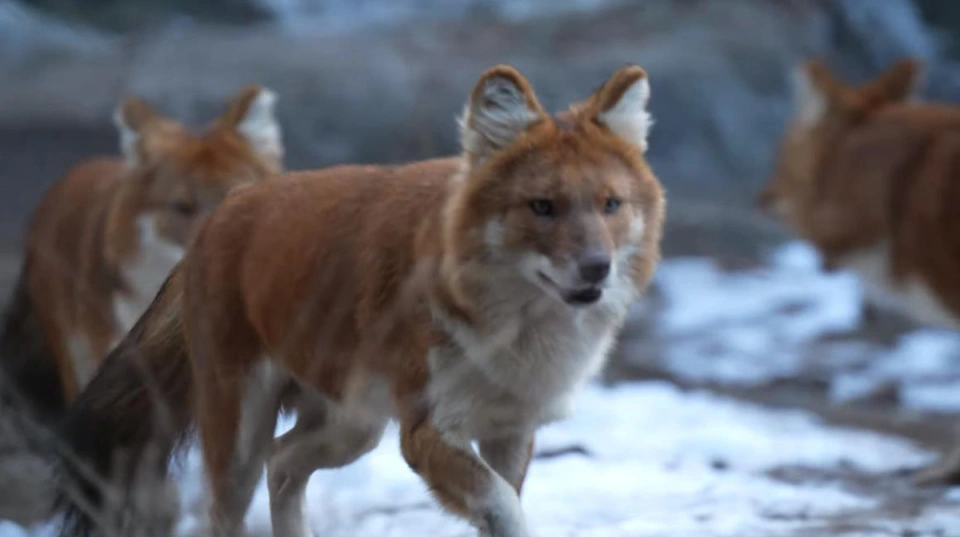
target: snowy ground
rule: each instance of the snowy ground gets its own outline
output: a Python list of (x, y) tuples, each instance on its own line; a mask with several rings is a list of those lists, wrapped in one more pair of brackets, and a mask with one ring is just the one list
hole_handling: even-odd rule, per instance
[[(645, 536), (710, 537), (833, 535), (883, 536), (888, 535), (947, 536), (950, 528), (960, 528), (960, 502), (940, 501), (921, 508), (909, 518), (883, 516), (883, 499), (849, 486), (843, 476), (855, 472), (882, 478), (901, 468), (925, 464), (932, 455), (904, 441), (872, 433), (830, 427), (802, 411), (775, 411), (702, 392), (684, 392), (665, 382), (644, 382), (608, 388), (593, 385), (583, 394), (575, 418), (542, 431), (537, 449), (543, 456), (533, 464), (523, 501), (537, 536), (641, 537)], [(415, 476), (409, 471), (398, 453), (395, 430), (391, 430), (378, 450), (349, 468), (315, 474), (308, 493), (314, 532), (323, 537), (462, 536), (474, 535), (466, 525), (440, 512)], [(203, 506), (198, 455), (193, 451), (182, 470), (182, 502), (187, 507), (180, 534), (193, 535)], [(248, 520), (253, 536), (270, 536), (267, 494), (261, 483)], [(789, 478), (791, 467), (817, 471), (818, 479), (800, 484)], [(18, 533), (11, 528), (0, 535), (12, 537)]]
[[(812, 378), (821, 381), (824, 389), (808, 394), (838, 408), (880, 392), (897, 394), (882, 415), (960, 410), (960, 337), (936, 331), (905, 330), (886, 338), (855, 337), (860, 327), (859, 291), (852, 277), (819, 273), (816, 256), (804, 245), (792, 244), (780, 249), (764, 267), (727, 273), (705, 259), (667, 259), (658, 274), (659, 298), (640, 307), (637, 326), (629, 327), (615, 360), (656, 370), (665, 380), (619, 383), (609, 388), (596, 383), (586, 389), (573, 418), (545, 429), (539, 437), (538, 450), (522, 499), (535, 535), (554, 537), (763, 537), (767, 536), (946, 537), (960, 534), (960, 490), (919, 489), (911, 485), (908, 471), (933, 461), (937, 454), (905, 436), (884, 435), (874, 430), (836, 426), (808, 410), (776, 409), (726, 395), (722, 388), (803, 385)], [(308, 489), (310, 516), (315, 533), (321, 537), (473, 536), (467, 525), (442, 513), (398, 454), (396, 431), (391, 429), (378, 449), (349, 468), (315, 474)], [(183, 517), (179, 533), (194, 536), (203, 506), (199, 461), (194, 450), (181, 470)], [(270, 536), (267, 494), (261, 483), (247, 522), (254, 537)], [(23, 531), (0, 522), (0, 537), (14, 537)], [(32, 535), (45, 535), (50, 528), (38, 528)]]
[[(772, 471), (792, 466), (816, 467), (827, 473), (857, 470), (869, 473), (887, 472), (927, 462), (931, 455), (905, 442), (869, 433), (832, 428), (801, 412), (768, 410), (703, 393), (683, 393), (671, 385), (657, 382), (626, 385), (611, 389), (593, 386), (582, 396), (575, 418), (544, 430), (539, 440), (539, 452), (569, 452), (560, 456), (538, 460), (532, 468), (524, 496), (525, 509), (538, 536), (698, 536), (792, 535), (831, 527), (838, 518), (871, 513), (880, 507), (878, 499), (845, 489), (840, 479), (798, 485), (771, 475)], [(372, 455), (347, 469), (316, 474), (308, 492), (314, 531), (321, 536), (383, 537), (421, 535), (472, 536), (469, 527), (440, 512), (416, 477), (407, 468), (398, 453), (395, 430)], [(932, 535), (960, 525), (960, 503), (952, 514), (934, 507), (911, 521), (875, 520), (863, 526), (864, 534), (886, 535), (891, 529)], [(261, 486), (248, 522), (254, 535), (269, 535), (268, 499)], [(184, 499), (187, 505), (200, 505), (199, 488), (191, 477)], [(198, 466), (195, 456), (189, 466), (194, 471)]]
[(860, 289), (856, 279), (848, 273), (823, 274), (819, 269), (819, 258), (811, 248), (801, 243), (790, 243), (773, 254), (768, 265), (753, 270), (730, 272), (719, 270), (711, 259), (698, 258), (666, 260), (658, 272), (658, 283), (663, 296), (652, 334), (638, 334), (636, 339), (623, 342), (622, 356), (629, 362), (633, 345), (645, 345), (644, 337), (653, 335), (660, 349), (652, 359), (656, 367), (684, 380), (734, 386), (757, 386), (784, 379), (809, 378), (827, 384), (831, 401), (842, 402), (870, 397), (879, 392), (892, 392), (903, 408), (921, 411), (960, 412), (960, 335), (943, 330), (917, 329), (893, 332), (881, 328), (872, 334), (862, 332)]

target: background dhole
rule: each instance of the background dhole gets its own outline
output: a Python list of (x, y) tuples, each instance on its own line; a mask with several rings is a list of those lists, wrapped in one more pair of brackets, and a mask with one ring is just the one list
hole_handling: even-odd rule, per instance
[[(388, 418), (400, 421), (402, 453), (444, 507), (470, 521), (489, 537), (529, 536), (518, 498), (531, 456), (534, 432), (542, 425), (566, 416), (578, 387), (600, 369), (630, 306), (649, 282), (657, 262), (664, 206), (662, 189), (643, 158), (651, 121), (646, 109), (649, 88), (645, 72), (636, 66), (620, 69), (587, 100), (554, 117), (544, 112), (526, 79), (511, 67), (499, 66), (484, 72), (470, 96), (462, 122), (462, 156), (389, 168), (349, 166), (295, 174), (238, 191), (210, 216), (186, 257), (145, 314), (78, 399), (67, 418), (66, 435), (71, 449), (106, 474), (118, 452), (131, 464), (154, 444), (164, 460), (190, 423), (197, 422), (211, 497), (211, 536), (240, 536), (247, 507), (266, 462), (274, 536), (305, 536), (304, 497), (307, 480), (316, 469), (346, 466), (376, 446)], [(297, 426), (274, 441), (273, 432), (281, 405), (297, 409)], [(89, 529), (90, 517), (73, 501), (67, 513), (67, 530), (79, 534)], [(159, 394), (169, 407), (152, 422), (152, 394)], [(88, 485), (90, 503), (97, 504), (102, 494)], [(144, 378), (154, 380), (156, 389), (144, 389)]]
[(177, 122), (158, 115), (144, 101), (129, 97), (114, 114), (124, 158), (95, 158), (75, 166), (47, 192), (35, 211), (26, 236), (26, 251), (18, 284), (0, 338), (0, 357), (9, 387), (45, 417), (54, 417), (78, 394), (106, 354), (132, 326), (154, 296), (171, 268), (178, 262), (202, 219), (236, 186), (254, 183), (280, 170), (282, 158), (280, 130), (273, 115), (275, 95), (265, 88), (249, 86), (237, 94), (219, 119), (205, 132), (193, 135)]
[[(956, 218), (960, 200), (960, 186), (957, 182), (957, 163), (960, 158), (960, 108), (953, 105), (915, 102), (914, 95), (920, 71), (918, 62), (904, 59), (870, 82), (854, 88), (835, 79), (823, 64), (811, 60), (796, 72), (797, 113), (783, 140), (776, 173), (767, 188), (759, 195), (758, 202), (819, 249), (827, 269), (842, 268), (856, 273), (864, 285), (867, 299), (877, 305), (897, 310), (921, 323), (955, 330), (960, 328), (960, 219)], [(951, 456), (919, 476), (922, 481), (960, 478), (960, 448)]]

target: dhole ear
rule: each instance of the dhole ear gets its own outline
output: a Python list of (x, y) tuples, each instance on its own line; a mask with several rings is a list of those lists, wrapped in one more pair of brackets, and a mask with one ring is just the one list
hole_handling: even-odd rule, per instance
[(923, 74), (922, 65), (918, 61), (910, 59), (904, 59), (897, 62), (876, 78), (862, 87), (860, 92), (867, 104), (875, 106), (893, 102), (904, 102), (915, 98), (919, 92)]
[(530, 84), (514, 67), (499, 65), (489, 69), (482, 74), (471, 94), (461, 121), (461, 142), (464, 152), (474, 158), (481, 159), (507, 147), (520, 135), (531, 126), (547, 116), (537, 100)]
[(256, 85), (252, 85), (244, 88), (236, 95), (222, 118), (223, 123), (228, 127), (233, 129), (242, 136), (250, 146), (266, 161), (278, 169), (281, 165), (284, 151), (282, 141), (281, 129), (275, 114), (276, 94), (268, 88)]
[(141, 164), (146, 158), (144, 151), (143, 137), (147, 128), (159, 118), (149, 105), (137, 97), (129, 97), (116, 108), (113, 116), (113, 120), (119, 134), (121, 152), (128, 166), (134, 168)]
[(650, 96), (650, 87), (646, 71), (638, 66), (632, 65), (616, 71), (591, 98), (596, 120), (622, 139), (639, 147), (642, 151), (646, 151), (648, 144), (647, 139), (653, 122), (647, 107)]

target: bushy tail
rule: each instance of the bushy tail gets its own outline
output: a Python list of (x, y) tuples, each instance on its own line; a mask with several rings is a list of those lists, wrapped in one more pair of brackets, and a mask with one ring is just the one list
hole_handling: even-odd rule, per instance
[(48, 425), (59, 419), (65, 410), (65, 403), (59, 371), (53, 354), (47, 343), (28, 292), (27, 281), (28, 267), (25, 263), (5, 314), (0, 334), (0, 391), (3, 407), (27, 414)]
[(26, 526), (48, 518), (56, 492), (56, 484), (51, 467), (53, 453), (50, 449), (53, 436), (50, 426), (63, 415), (65, 404), (60, 377), (55, 358), (47, 345), (26, 286), (27, 265), (21, 268), (20, 276), (0, 325), (0, 484), (0, 520), (9, 519)]
[(137, 501), (157, 502), (154, 492), (142, 491), (142, 485), (163, 483), (170, 457), (184, 438), (193, 421), (193, 394), (191, 369), (187, 352), (181, 311), (182, 279), (179, 267), (172, 272), (149, 308), (120, 344), (109, 354), (100, 370), (70, 408), (62, 425), (61, 477), (63, 482), (57, 507), (63, 511), (62, 536), (153, 534), (149, 528), (143, 528), (143, 517), (153, 517), (156, 513), (141, 513)]

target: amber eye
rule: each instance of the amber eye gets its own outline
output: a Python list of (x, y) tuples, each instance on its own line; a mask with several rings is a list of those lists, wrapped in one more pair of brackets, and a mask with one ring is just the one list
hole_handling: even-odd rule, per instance
[(546, 217), (553, 216), (555, 212), (553, 204), (549, 199), (534, 199), (529, 202), (529, 206), (536, 215)]
[(196, 209), (195, 205), (192, 202), (179, 200), (180, 201), (173, 201), (168, 204), (168, 209), (180, 216), (191, 216), (195, 213)]
[(620, 199), (613, 197), (606, 199), (604, 207), (604, 212), (608, 214), (612, 214), (618, 211), (622, 203)]

